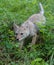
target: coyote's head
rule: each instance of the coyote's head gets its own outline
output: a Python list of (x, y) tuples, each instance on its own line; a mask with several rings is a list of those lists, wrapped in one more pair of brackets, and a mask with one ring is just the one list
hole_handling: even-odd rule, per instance
[(14, 23), (13, 28), (14, 26), (14, 30), (16, 37), (17, 40), (20, 41), (24, 39), (28, 36), (29, 36), (29, 29), (25, 27), (21, 26), (20, 27), (18, 26)]

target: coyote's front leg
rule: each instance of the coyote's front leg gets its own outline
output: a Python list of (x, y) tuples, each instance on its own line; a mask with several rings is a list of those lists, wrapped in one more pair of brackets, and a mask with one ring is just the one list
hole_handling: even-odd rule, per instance
[(37, 40), (37, 34), (35, 34), (32, 39), (32, 45), (34, 45)]
[(19, 47), (21, 50), (23, 47), (24, 41), (21, 41)]

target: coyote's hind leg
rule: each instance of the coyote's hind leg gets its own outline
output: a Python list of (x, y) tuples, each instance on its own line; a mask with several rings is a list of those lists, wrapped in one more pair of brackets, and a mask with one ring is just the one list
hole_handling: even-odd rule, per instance
[(32, 45), (34, 45), (36, 43), (37, 39), (37, 34), (35, 34), (32, 39)]

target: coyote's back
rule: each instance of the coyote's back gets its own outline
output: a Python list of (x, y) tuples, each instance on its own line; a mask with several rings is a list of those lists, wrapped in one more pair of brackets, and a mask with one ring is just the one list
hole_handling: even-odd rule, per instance
[(43, 24), (44, 24), (46, 19), (45, 19), (43, 6), (41, 5), (43, 4), (39, 3), (40, 8), (40, 12), (38, 14), (34, 14), (30, 17), (29, 17), (28, 21), (29, 20), (34, 23), (39, 23), (39, 22)]

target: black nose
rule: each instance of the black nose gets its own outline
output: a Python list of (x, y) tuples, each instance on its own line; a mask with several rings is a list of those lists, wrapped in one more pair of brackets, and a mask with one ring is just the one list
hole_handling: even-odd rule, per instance
[(16, 40), (19, 41), (19, 39)]

